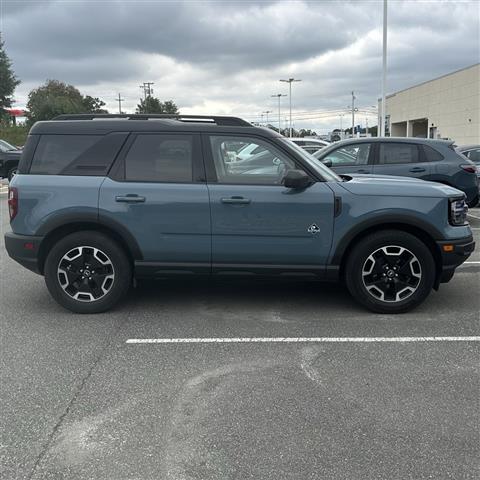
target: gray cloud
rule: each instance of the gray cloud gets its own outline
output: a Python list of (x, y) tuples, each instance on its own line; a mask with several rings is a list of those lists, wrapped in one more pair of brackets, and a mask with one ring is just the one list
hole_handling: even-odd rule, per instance
[[(285, 85), (278, 82), (281, 77), (293, 75), (303, 80), (294, 87), (294, 107), (299, 111), (345, 108), (350, 102), (349, 91), (355, 90), (359, 103), (365, 106), (375, 104), (380, 91), (382, 3), (369, 1), (345, 2), (318, 1), (244, 2), (194, 1), (177, 2), (127, 1), (69, 1), (13, 2), (4, 0), (1, 23), (7, 50), (23, 83), (17, 90), (18, 103), (24, 103), (29, 89), (42, 83), (49, 77), (73, 83), (86, 93), (104, 98), (110, 109), (115, 109), (114, 97), (120, 90), (126, 99), (125, 108), (133, 111), (140, 95), (139, 83), (148, 80), (155, 81), (155, 94), (162, 98), (173, 98), (186, 111), (242, 114), (252, 118), (267, 109), (275, 109), (276, 103), (271, 94), (286, 90)], [(389, 2), (389, 22), (388, 77), (389, 91), (397, 90), (480, 61), (478, 2)]]

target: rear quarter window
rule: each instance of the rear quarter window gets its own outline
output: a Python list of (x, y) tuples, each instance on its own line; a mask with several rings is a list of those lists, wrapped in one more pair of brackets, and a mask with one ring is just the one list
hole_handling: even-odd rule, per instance
[(39, 141), (35, 151), (29, 173), (33, 174), (54, 175), (105, 175), (110, 167), (128, 134), (126, 133), (112, 133), (107, 135), (42, 135)]
[(427, 145), (423, 145), (423, 148), (426, 160), (430, 162), (439, 161), (444, 159), (443, 155), (437, 151), (433, 148)]

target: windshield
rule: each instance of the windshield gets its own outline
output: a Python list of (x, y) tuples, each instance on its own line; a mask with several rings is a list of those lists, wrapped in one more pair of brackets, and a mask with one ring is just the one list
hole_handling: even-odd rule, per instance
[(6, 151), (13, 150), (17, 150), (17, 148), (7, 142), (3, 140), (0, 140), (0, 150), (5, 152)]
[(304, 160), (327, 181), (335, 181), (339, 182), (343, 180), (340, 177), (327, 167), (299, 146), (294, 142), (292, 142), (285, 138), (280, 139), (280, 141), (286, 144), (290, 147), (294, 149), (302, 158)]

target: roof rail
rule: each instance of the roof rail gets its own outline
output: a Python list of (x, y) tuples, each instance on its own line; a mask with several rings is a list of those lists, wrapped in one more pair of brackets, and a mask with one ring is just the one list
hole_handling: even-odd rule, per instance
[(62, 114), (52, 119), (55, 120), (84, 120), (107, 119), (121, 119), (138, 120), (161, 119), (172, 119), (183, 122), (213, 123), (222, 126), (252, 126), (250, 123), (238, 117), (224, 116), (192, 115), (170, 114)]

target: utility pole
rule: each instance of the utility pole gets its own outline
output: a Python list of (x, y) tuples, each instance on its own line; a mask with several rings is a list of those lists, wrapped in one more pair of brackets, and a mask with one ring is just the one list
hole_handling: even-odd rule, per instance
[(289, 127), (290, 125), (289, 132), (289, 136), (291, 139), (292, 135), (292, 92), (291, 94), (292, 88), (292, 83), (295, 82), (299, 82), (302, 80), (298, 79), (290, 78), (288, 79), (280, 79), (280, 83), (281, 82), (289, 83), (289, 108), (290, 112)]
[(264, 114), (262, 111), (261, 116), (261, 125), (263, 125), (263, 120)]
[(119, 93), (118, 92), (118, 97), (117, 101), (119, 105), (119, 114), (122, 114), (121, 103), (121, 102), (125, 100), (124, 98), (121, 98), (121, 94)]
[(153, 83), (155, 82), (143, 82), (143, 85), (140, 85), (140, 88), (143, 89), (144, 93), (144, 99), (145, 99), (153, 94), (153, 89), (150, 87), (155, 84)]
[(280, 105), (281, 97), (284, 97), (288, 95), (279, 93), (277, 94), (271, 95), (271, 97), (277, 97), (278, 99), (278, 124), (279, 132), (280, 134), (281, 126), (281, 112)]
[(387, 53), (387, 0), (383, 0), (383, 47), (382, 84), (382, 94), (381, 111), (381, 115), (380, 136), (384, 137), (385, 135), (386, 106), (386, 77), (387, 61), (386, 57)]
[(342, 113), (338, 116), (340, 116), (340, 128), (341, 138), (343, 141), (343, 120), (344, 114)]
[(352, 98), (352, 138), (354, 137), (355, 129), (355, 108), (354, 103), (356, 98), (354, 94), (354, 91), (351, 92)]

